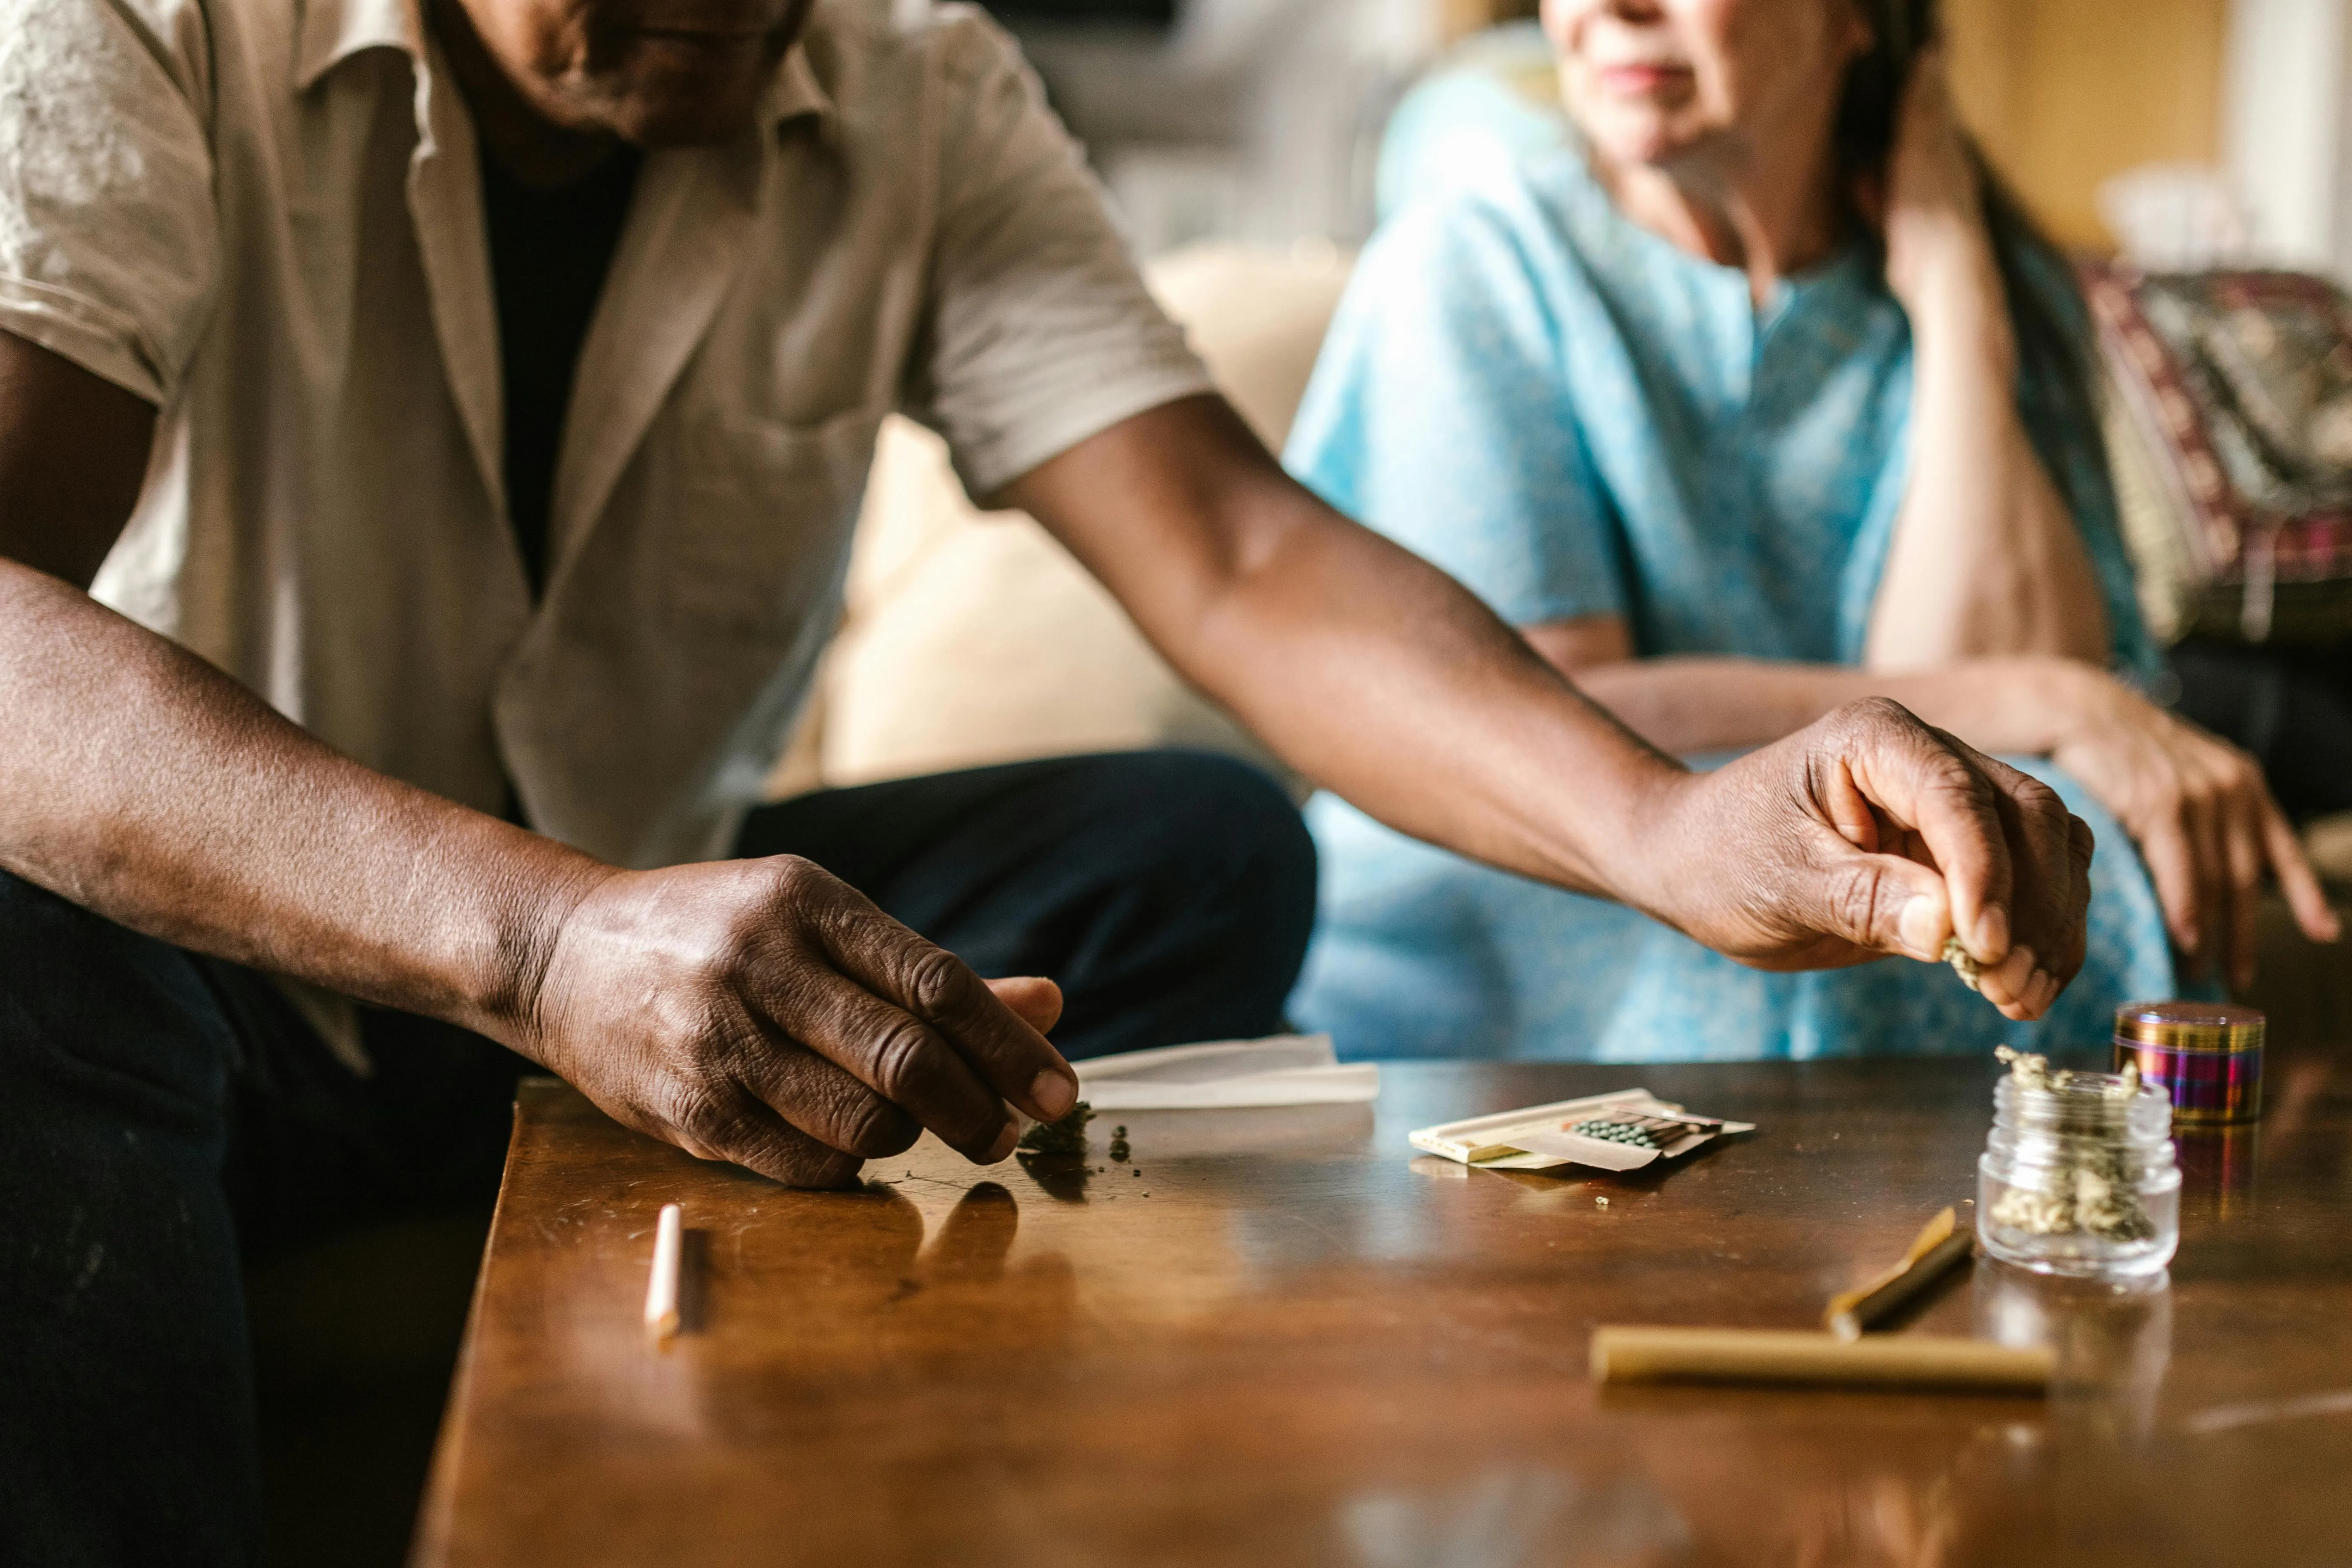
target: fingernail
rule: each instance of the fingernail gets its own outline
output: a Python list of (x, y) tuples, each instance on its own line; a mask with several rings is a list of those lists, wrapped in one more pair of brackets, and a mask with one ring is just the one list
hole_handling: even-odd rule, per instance
[(1916, 894), (1907, 900), (1901, 910), (1898, 922), (1898, 933), (1907, 952), (1914, 956), (1931, 962), (1940, 958), (1940, 932), (1943, 918), (1938, 900), (1927, 894)]
[(1079, 1089), (1074, 1078), (1054, 1069), (1047, 1069), (1037, 1075), (1030, 1088), (1030, 1099), (1045, 1121), (1057, 1120), (1067, 1113), (1076, 1102)]
[(1977, 922), (1977, 946), (1979, 956), (2005, 954), (2011, 939), (2010, 921), (2005, 908), (1998, 904), (1988, 904), (1982, 910)]
[(1017, 1122), (1007, 1121), (990, 1152), (981, 1163), (999, 1163), (1009, 1156), (1018, 1142), (1020, 1131)]

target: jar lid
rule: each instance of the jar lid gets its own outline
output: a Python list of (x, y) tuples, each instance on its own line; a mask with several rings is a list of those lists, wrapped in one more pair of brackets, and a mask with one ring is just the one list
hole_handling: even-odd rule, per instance
[(2116, 1009), (2115, 1029), (2117, 1041), (2153, 1045), (2175, 1050), (2239, 1052), (2261, 1049), (2265, 1039), (2266, 1017), (2259, 1009), (2237, 1005), (2187, 1001), (2131, 1003)]

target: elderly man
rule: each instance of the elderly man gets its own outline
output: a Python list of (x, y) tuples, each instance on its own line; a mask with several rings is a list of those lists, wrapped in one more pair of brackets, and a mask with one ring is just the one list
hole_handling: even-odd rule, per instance
[(929, 1129), (977, 1161), (1008, 1153), (1018, 1111), (1052, 1118), (1076, 1096), (1054, 1022), (1072, 1053), (1274, 1026), (1311, 909), (1311, 862), (1289, 810), (1255, 774), (1199, 758), (1079, 759), (753, 805), (833, 619), (849, 529), (879, 420), (904, 407), (946, 434), (970, 489), (1029, 509), (1106, 582), (1172, 661), (1312, 776), (1402, 828), (1559, 885), (1615, 896), (1751, 963), (1791, 967), (1937, 952), (1956, 931), (2012, 1017), (2038, 1014), (2080, 962), (2088, 841), (2047, 792), (1882, 704), (1855, 709), (1715, 773), (1695, 777), (1632, 740), (1447, 579), (1318, 505), (1253, 442), (1141, 289), (1076, 155), (1003, 37), (970, 10), (858, 0), (4, 0), (0, 26), (0, 1128), (8, 1395), (0, 1403), (1, 1556), (29, 1563), (236, 1562), (255, 1550), (255, 1485), (237, 1261), (352, 1215), (475, 1190), (491, 1174), (518, 1052), (648, 1133), (790, 1183), (834, 1185)]

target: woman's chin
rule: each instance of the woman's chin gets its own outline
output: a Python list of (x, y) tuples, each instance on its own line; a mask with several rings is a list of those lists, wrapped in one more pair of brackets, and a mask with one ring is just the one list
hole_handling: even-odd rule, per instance
[(1645, 103), (1604, 101), (1579, 104), (1574, 117), (1592, 154), (1603, 163), (1619, 167), (1671, 165), (1690, 158), (1707, 138), (1686, 123), (1687, 115)]

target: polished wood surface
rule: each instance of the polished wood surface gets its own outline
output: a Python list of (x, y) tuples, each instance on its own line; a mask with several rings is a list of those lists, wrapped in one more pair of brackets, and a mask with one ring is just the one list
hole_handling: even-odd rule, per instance
[[(2273, 1056), (2268, 1116), (2253, 1133), (2185, 1142), (2184, 1240), (2168, 1282), (2132, 1293), (2064, 1284), (1978, 1262), (1910, 1327), (2056, 1347), (2061, 1380), (2052, 1398), (1591, 1384), (1588, 1336), (1607, 1321), (1813, 1328), (1826, 1299), (1895, 1258), (1936, 1208), (1969, 1197), (1990, 1108), (1990, 1064), (1900, 1061), (1670, 1067), (1390, 1066), (1377, 1107), (1126, 1115), (1134, 1164), (1111, 1163), (1101, 1122), (1087, 1165), (975, 1168), (929, 1141), (849, 1194), (794, 1194), (623, 1131), (561, 1085), (529, 1086), (416, 1548), (423, 1565), (844, 1563), (1528, 1565), (1580, 1563), (2340, 1564), (2352, 1542), (2352, 1065)], [(1406, 1131), (1441, 1120), (1637, 1084), (1760, 1131), (1634, 1177), (1488, 1173), (1411, 1154)], [(648, 1345), (640, 1320), (656, 1213), (677, 1200), (688, 1226), (688, 1330), (665, 1352)]]

